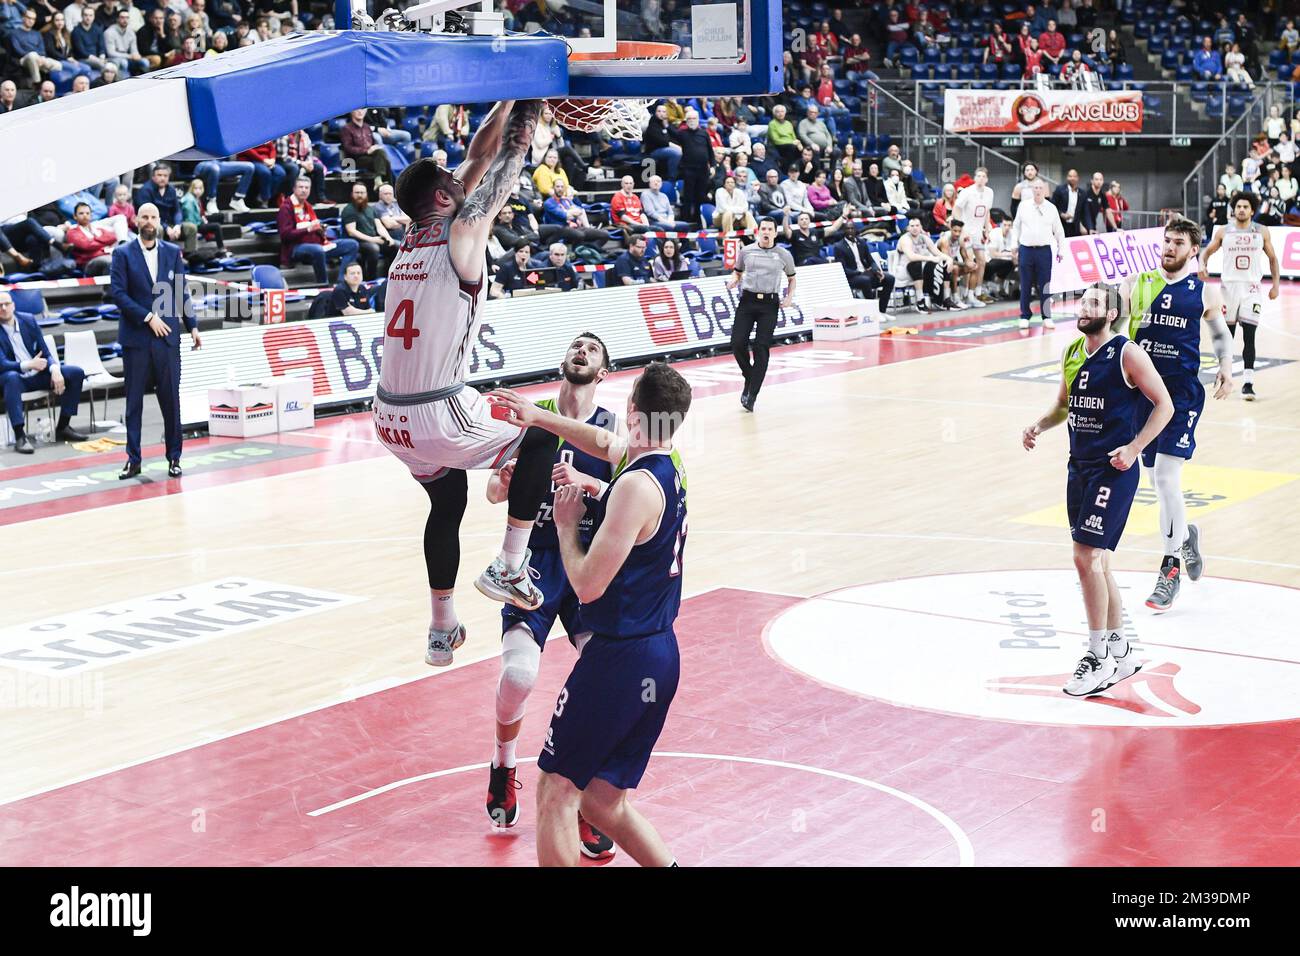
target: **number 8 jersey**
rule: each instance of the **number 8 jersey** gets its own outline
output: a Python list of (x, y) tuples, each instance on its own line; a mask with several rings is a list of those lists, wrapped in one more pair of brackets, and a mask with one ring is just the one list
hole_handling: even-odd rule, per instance
[(423, 226), (413, 226), (407, 231), (389, 271), (385, 303), (385, 333), (379, 385), (388, 393), (399, 395), (422, 393), (452, 385), (466, 378), (471, 350), (481, 322), (480, 305), (485, 293), (486, 281), (481, 271), (475, 282), (465, 282), (456, 272), (450, 256), (451, 219), (438, 218)]

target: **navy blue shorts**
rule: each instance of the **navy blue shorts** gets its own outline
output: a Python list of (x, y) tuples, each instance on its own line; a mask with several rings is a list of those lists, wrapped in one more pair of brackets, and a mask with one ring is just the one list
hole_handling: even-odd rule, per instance
[[(1142, 458), (1146, 467), (1153, 467), (1156, 453), (1165, 454), (1191, 460), (1196, 445), (1195, 432), (1205, 404), (1206, 389), (1197, 377), (1181, 376), (1164, 380), (1174, 404), (1174, 414), (1170, 421), (1158, 436), (1144, 450)], [(1152, 406), (1146, 400), (1136, 404), (1140, 410), (1138, 419), (1134, 423), (1140, 431)]]
[(527, 611), (510, 604), (502, 607), (502, 635), (517, 624), (524, 623), (529, 627), (535, 640), (543, 651), (553, 623), (558, 616), (571, 641), (589, 629), (583, 627), (581, 622), (580, 603), (568, 580), (559, 548), (545, 548), (532, 551), (530, 564), (536, 586), (543, 592), (544, 603), (535, 611)]
[(1078, 543), (1111, 551), (1115, 550), (1122, 534), (1139, 484), (1140, 468), (1136, 460), (1127, 471), (1121, 472), (1111, 466), (1108, 459), (1084, 462), (1071, 458), (1069, 462), (1066, 499), (1072, 539)]
[(595, 634), (587, 643), (559, 695), (538, 763), (539, 770), (564, 776), (582, 791), (595, 776), (620, 789), (633, 789), (639, 784), (664, 724), (678, 684), (680, 663), (675, 633), (671, 629), (641, 638), (615, 639)]

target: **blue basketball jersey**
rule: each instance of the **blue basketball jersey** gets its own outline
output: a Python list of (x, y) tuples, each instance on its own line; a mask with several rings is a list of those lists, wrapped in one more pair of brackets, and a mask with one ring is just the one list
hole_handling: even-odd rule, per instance
[(1063, 357), (1063, 371), (1068, 391), (1070, 453), (1072, 458), (1081, 461), (1107, 460), (1111, 450), (1129, 443), (1136, 433), (1135, 404), (1140, 392), (1125, 380), (1122, 364), (1123, 349), (1129, 340), (1124, 335), (1115, 335), (1090, 355), (1086, 352), (1087, 340), (1082, 336), (1068, 347)]
[[(590, 455), (562, 440), (558, 441), (555, 459), (556, 464), (567, 462), (580, 472), (608, 483), (612, 479), (613, 467), (607, 460)], [(558, 487), (552, 482), (548, 493), (539, 508), (534, 527), (529, 540), (529, 547), (534, 550), (545, 549), (559, 549), (558, 540), (553, 520), (554, 494)], [(598, 405), (585, 423), (614, 432), (617, 426), (617, 415)], [(594, 534), (593, 518), (590, 509), (579, 525), (579, 539), (585, 543), (589, 543)], [(559, 415), (558, 404), (555, 399), (547, 399), (536, 404)]]
[(1204, 283), (1193, 273), (1175, 282), (1170, 283), (1158, 269), (1139, 275), (1133, 289), (1129, 322), (1129, 337), (1149, 354), (1157, 371), (1166, 379), (1181, 377), (1197, 378), (1200, 368), (1201, 321), (1205, 310)]
[(633, 638), (662, 632), (671, 627), (678, 613), (681, 597), (681, 577), (687, 528), (686, 481), (679, 454), (673, 451), (646, 454), (619, 470), (603, 500), (595, 506), (593, 538), (605, 517), (605, 506), (618, 482), (633, 472), (647, 472), (659, 485), (666, 501), (658, 527), (650, 539), (634, 547), (602, 596), (581, 609), (584, 624), (598, 635), (615, 638)]

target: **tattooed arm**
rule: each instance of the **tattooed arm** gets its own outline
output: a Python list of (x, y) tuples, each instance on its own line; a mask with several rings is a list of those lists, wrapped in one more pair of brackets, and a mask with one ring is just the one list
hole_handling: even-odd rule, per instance
[[(467, 197), (451, 226), (450, 252), (453, 266), (460, 278), (476, 282), (482, 273), (488, 239), (497, 216), (514, 189), (530, 147), (543, 104), (540, 100), (517, 101), (509, 112), (497, 152), (481, 181)], [(475, 140), (483, 135), (481, 129)]]
[(463, 182), (467, 195), (477, 187), (499, 148), (506, 120), (513, 111), (514, 101), (502, 101), (493, 107), (482, 123), (469, 144), (464, 161), (455, 170), (456, 178)]

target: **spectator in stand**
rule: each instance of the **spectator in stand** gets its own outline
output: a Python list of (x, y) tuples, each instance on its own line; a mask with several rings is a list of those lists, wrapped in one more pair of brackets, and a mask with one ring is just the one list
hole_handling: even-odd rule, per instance
[(640, 198), (643, 211), (653, 229), (669, 231), (685, 231), (693, 228), (690, 224), (677, 219), (672, 204), (667, 195), (662, 192), (663, 178), (656, 174), (650, 177), (647, 188), (641, 192)]
[(919, 208), (925, 198), (921, 185), (915, 176), (911, 161), (905, 158), (900, 171), (900, 179), (903, 184), (904, 190), (911, 208)]
[(0, 41), (4, 38), (10, 30), (17, 28), (21, 24), (22, 16), (26, 9), (26, 5), (16, 0), (0, 0)]
[(111, 85), (119, 80), (119, 68), (115, 62), (112, 61), (105, 63), (100, 76), (90, 84), (90, 89), (97, 89), (107, 85)]
[(1288, 19), (1284, 29), (1280, 36), (1278, 48), (1283, 52), (1289, 55), (1300, 48), (1300, 31), (1296, 30), (1296, 25), (1294, 19)]
[(1229, 213), (1229, 199), (1227, 191), (1222, 182), (1216, 184), (1216, 193), (1207, 206), (1203, 224), (1204, 232), (1207, 239), (1212, 238), (1217, 227), (1227, 224)]
[(903, 182), (901, 170), (895, 169), (889, 172), (889, 176), (885, 183), (886, 196), (890, 205), (897, 210), (906, 213), (911, 209), (912, 205), (908, 197), (906, 188)]
[(850, 201), (847, 188), (847, 178), (842, 167), (836, 166), (833, 170), (826, 184), (833, 203), (837, 204), (847, 217), (853, 217), (866, 214), (864, 206), (859, 206)]
[(1288, 212), (1294, 204), (1300, 188), (1290, 166), (1285, 164), (1281, 169), (1276, 185), (1279, 192), (1279, 199), (1284, 203), (1284, 207)]
[(1236, 38), (1235, 32), (1229, 23), (1226, 15), (1220, 13), (1218, 19), (1218, 24), (1213, 37), (1214, 43), (1216, 47), (1221, 47), (1235, 42)]
[(1024, 65), (1023, 78), (1032, 79), (1041, 73), (1046, 72), (1045, 55), (1041, 50), (1037, 38), (1030, 37), (1028, 46), (1024, 52)]
[(212, 34), (205, 57), (211, 57), (219, 55), (227, 51), (229, 47), (229, 36), (224, 32), (218, 31)]
[(1237, 173), (1236, 168), (1231, 162), (1225, 165), (1225, 171), (1220, 178), (1220, 183), (1225, 186), (1228, 195), (1231, 196), (1244, 189), (1244, 182), (1242, 177)]
[(495, 299), (511, 295), (517, 291), (534, 288), (534, 283), (529, 282), (530, 269), (529, 265), (532, 249), (531, 244), (524, 239), (516, 244), (512, 256), (501, 263), (492, 281), (490, 288), (490, 297)]
[(787, 119), (786, 107), (782, 104), (776, 104), (773, 108), (772, 118), (767, 129), (767, 145), (776, 151), (775, 161), (786, 167), (798, 159), (800, 148), (794, 124)]
[(818, 84), (814, 91), (814, 98), (820, 109), (827, 125), (837, 140), (841, 128), (851, 131), (852, 117), (850, 112), (836, 92), (834, 86), (834, 77), (830, 65), (822, 66)]
[(52, 81), (47, 79), (42, 81), (38, 89), (37, 98), (36, 102), (41, 103), (50, 102), (57, 98), (57, 91)]
[(722, 188), (718, 189), (714, 196), (715, 208), (713, 219), (713, 224), (725, 233), (730, 233), (737, 229), (754, 230), (757, 225), (750, 212), (748, 198), (745, 192), (737, 188), (735, 177), (730, 175), (724, 181)]
[(1053, 64), (1060, 64), (1065, 53), (1066, 37), (1057, 29), (1057, 23), (1055, 19), (1048, 19), (1047, 28), (1038, 38), (1038, 46), (1045, 60)]
[(180, 50), (169, 54), (165, 61), (167, 66), (172, 66), (205, 58), (207, 52), (199, 46), (199, 42), (195, 36), (185, 36), (182, 40), (182, 46)]
[(2, 80), (0, 84), (0, 115), (12, 112), (22, 108), (28, 104), (19, 98), (16, 84), (11, 80)]
[(797, 217), (801, 213), (806, 212), (812, 219), (816, 214), (808, 199), (807, 193), (808, 187), (799, 177), (799, 166), (789, 167), (787, 179), (781, 183), (781, 187), (785, 196), (788, 215)]
[(901, 173), (902, 163), (901, 150), (897, 144), (891, 144), (888, 148), (885, 155), (881, 160), (881, 166), (882, 174), (887, 177), (888, 173), (896, 169)]
[[(280, 137), (276, 142), (276, 162), (283, 171), (283, 186), (281, 192), (286, 195), (291, 192), (299, 176), (306, 176), (312, 180), (313, 186), (311, 196), (313, 201), (320, 202), (324, 195), (326, 170), (323, 162), (314, 155), (310, 135), (304, 130), (298, 130)], [(383, 192), (382, 187), (380, 193), (382, 198)], [(279, 198), (276, 202), (278, 208)]]
[(838, 218), (823, 227), (814, 227), (812, 219), (806, 212), (798, 215), (795, 228), (791, 229), (787, 221), (785, 229), (785, 238), (796, 266), (827, 263), (827, 259), (822, 252), (829, 236), (838, 232), (844, 224), (844, 218)]
[(558, 150), (552, 149), (545, 154), (544, 161), (534, 170), (532, 178), (538, 192), (545, 197), (552, 195), (555, 183), (563, 181), (566, 187), (570, 185), (566, 173), (561, 166)]
[(1127, 64), (1127, 49), (1117, 31), (1113, 29), (1108, 32), (1105, 46), (1106, 58), (1115, 66)]
[(43, 31), (43, 42), (46, 56), (60, 63), (61, 67), (66, 71), (88, 75), (91, 68), (87, 65), (79, 62), (73, 49), (71, 33), (66, 26), (66, 18), (63, 12), (57, 11), (52, 16)]
[(1297, 157), (1298, 151), (1293, 138), (1288, 130), (1284, 130), (1279, 138), (1276, 148), (1280, 162), (1287, 164), (1294, 163)]
[(173, 36), (166, 31), (166, 15), (163, 8), (156, 8), (149, 13), (145, 24), (136, 34), (138, 51), (148, 62), (151, 69), (158, 69), (170, 55), (180, 50), (180, 42), (172, 46)]
[(358, 258), (358, 241), (348, 238), (330, 240), (323, 225), (308, 200), (312, 184), (310, 179), (301, 176), (295, 184), (294, 192), (282, 199), (277, 218), (277, 225), (281, 243), (280, 268), (287, 268), (294, 262), (309, 264), (314, 268), (316, 285), (326, 285), (328, 281), (326, 265), (327, 260), (338, 260), (341, 271)]
[(765, 180), (768, 170), (776, 170), (780, 176), (780, 169), (777, 163), (769, 156), (766, 144), (762, 142), (754, 142), (753, 151), (749, 160), (749, 166), (753, 175), (760, 183)]
[(1115, 231), (1123, 228), (1124, 213), (1130, 208), (1128, 202), (1122, 195), (1120, 183), (1116, 181), (1112, 181), (1109, 191), (1106, 196), (1106, 220), (1110, 231)]
[(1268, 143), (1270, 147), (1275, 147), (1280, 140), (1282, 134), (1286, 127), (1286, 122), (1281, 113), (1281, 107), (1275, 104), (1269, 108), (1269, 115), (1266, 119), (1264, 125)]
[(390, 184), (382, 184), (377, 191), (377, 200), (373, 205), (379, 223), (399, 246), (405, 233), (411, 222), (410, 217), (400, 208), (395, 199), (394, 187)]
[(873, 208), (877, 210), (885, 210), (892, 213), (905, 212), (907, 210), (897, 210), (890, 204), (884, 182), (880, 175), (880, 165), (872, 160), (867, 167), (867, 173), (864, 179), (868, 198)]
[(71, 33), (73, 51), (76, 60), (89, 65), (92, 69), (101, 70), (107, 59), (107, 53), (103, 30), (95, 21), (95, 9), (87, 5), (82, 11), (80, 21)]
[(1246, 70), (1259, 72), (1262, 68), (1259, 61), (1258, 34), (1253, 24), (1247, 20), (1244, 14), (1239, 12), (1236, 24), (1236, 41), (1244, 58)]
[(800, 170), (800, 181), (807, 185), (811, 185), (815, 180), (817, 173), (824, 170), (811, 147), (804, 146), (801, 151), (800, 158), (798, 163)]
[(64, 243), (72, 248), (72, 256), (78, 268), (88, 276), (100, 276), (108, 274), (111, 266), (111, 255), (120, 238), (115, 230), (109, 225), (92, 223), (93, 215), (88, 203), (78, 203), (74, 211), (75, 224), (68, 228), (64, 235)]
[[(931, 210), (931, 216), (934, 232), (940, 232), (946, 229), (948, 221), (952, 217), (956, 204), (957, 195), (955, 185), (947, 182), (942, 188), (940, 197), (935, 203)], [(907, 212), (906, 208), (900, 211)]]
[(827, 176), (825, 170), (818, 170), (812, 183), (808, 185), (808, 200), (815, 211), (817, 220), (826, 220), (838, 218), (845, 211), (843, 203), (836, 200), (827, 183)]
[(808, 48), (816, 53), (816, 59), (809, 58), (808, 63), (816, 70), (820, 70), (826, 59), (839, 56), (840, 52), (840, 41), (833, 31), (829, 20), (823, 20), (820, 24), (817, 32), (811, 34), (808, 38)]
[(643, 232), (653, 227), (643, 208), (640, 197), (635, 193), (635, 179), (630, 175), (625, 175), (620, 182), (620, 190), (613, 195), (610, 202), (610, 222), (612, 228), (624, 230), (625, 234), (631, 232)]
[(1082, 76), (1092, 70), (1082, 58), (1082, 52), (1076, 48), (1071, 54), (1070, 58), (1061, 69), (1060, 78), (1063, 83), (1073, 85), (1079, 85), (1082, 81)]
[(1241, 84), (1253, 89), (1254, 82), (1245, 68), (1245, 57), (1237, 43), (1233, 43), (1224, 58), (1227, 80), (1232, 83)]
[(854, 33), (843, 49), (843, 64), (844, 78), (853, 83), (863, 80), (878, 81), (879, 77), (871, 68), (871, 56), (870, 51), (864, 43), (860, 34)]
[(1284, 208), (1278, 195), (1278, 190), (1274, 187), (1270, 192), (1261, 199), (1259, 209), (1254, 218), (1259, 224), (1268, 227), (1281, 225)]
[(789, 208), (787, 198), (775, 169), (770, 169), (766, 172), (764, 182), (758, 186), (758, 209), (761, 217), (780, 221), (781, 226), (788, 229), (789, 225)]
[(562, 235), (566, 241), (574, 243), (602, 244), (610, 240), (609, 232), (592, 227), (586, 211), (568, 195), (568, 184), (562, 180), (555, 180), (552, 195), (544, 202), (543, 223), (563, 227)]
[(195, 229), (196, 235), (215, 242), (216, 246), (221, 250), (225, 247), (220, 225), (206, 221), (203, 211), (204, 184), (201, 179), (196, 178), (191, 181), (187, 190), (180, 198), (183, 223), (192, 225)]
[(568, 261), (568, 250), (564, 242), (556, 242), (549, 245), (546, 266), (555, 270), (555, 281), (553, 286), (563, 291), (571, 291), (579, 287), (580, 281), (577, 271)]
[(1026, 22), (1022, 22), (1017, 33), (1013, 50), (1013, 61), (1024, 67), (1031, 40), (1035, 39), (1037, 34), (1031, 32), (1031, 26)]
[(368, 190), (364, 183), (357, 182), (352, 186), (350, 203), (343, 208), (341, 216), (344, 230), (347, 236), (358, 242), (358, 256), (366, 279), (371, 280), (380, 276), (380, 264), (386, 257), (390, 259), (397, 252), (397, 243), (378, 220), (377, 212), (370, 204)]
[(1025, 15), (1024, 19), (1027, 26), (1035, 37), (1042, 33), (1046, 29), (1047, 19), (1046, 14), (1034, 4), (1028, 4), (1025, 9)]
[(1007, 35), (1000, 22), (995, 22), (991, 33), (986, 42), (982, 62), (986, 64), (991, 63), (1000, 66), (1004, 63), (1013, 61), (1013, 49), (1012, 40)]
[(1075, 8), (1078, 31), (1087, 33), (1097, 25), (1097, 12), (1093, 4), (1093, 0), (1082, 0)]
[(376, 140), (374, 132), (365, 121), (367, 109), (358, 109), (350, 112), (348, 121), (340, 131), (341, 150), (344, 157), (358, 169), (374, 171), (378, 182), (388, 182), (392, 180), (391, 167), (384, 146)]
[(847, 280), (855, 297), (868, 298), (878, 294), (879, 311), (882, 316), (886, 315), (896, 280), (894, 276), (887, 273), (880, 267), (867, 241), (861, 238), (856, 224), (849, 222), (845, 225), (843, 238), (832, 248), (835, 259), (841, 263)]
[(844, 179), (843, 190), (846, 202), (864, 215), (872, 215), (874, 211), (872, 203), (868, 194), (866, 181), (863, 175), (863, 162), (859, 159), (854, 161), (851, 174)]
[(208, 216), (216, 215), (218, 211), (219, 180), (235, 176), (239, 177), (234, 194), (229, 205), (230, 210), (236, 212), (248, 212), (249, 208), (245, 200), (254, 178), (255, 168), (252, 162), (232, 160), (205, 160), (195, 166), (194, 176), (204, 182), (205, 195), (207, 198), (205, 211)]
[(651, 264), (645, 258), (646, 238), (639, 235), (632, 238), (627, 249), (616, 260), (612, 271), (621, 286), (643, 284), (652, 280)]
[(252, 182), (248, 194), (258, 208), (268, 208), (271, 204), (273, 194), (280, 194), (280, 186), (284, 177), (284, 169), (277, 164), (277, 148), (274, 140), (243, 151), (236, 155), (236, 161), (252, 164), (253, 172)]
[(160, 237), (173, 242), (181, 241), (186, 254), (192, 253), (197, 247), (196, 231), (192, 224), (184, 223), (181, 213), (179, 197), (176, 190), (170, 183), (171, 168), (169, 164), (161, 162), (155, 164), (150, 180), (141, 187), (139, 193), (140, 206), (153, 203), (160, 221), (159, 229)]
[(677, 240), (672, 238), (665, 238), (659, 245), (658, 251), (651, 264), (652, 281), (663, 282), (671, 281), (675, 273), (685, 271), (687, 267), (684, 262), (680, 252)]
[(726, 154), (730, 153), (724, 138), (724, 131), (716, 117), (710, 116), (705, 123), (705, 130), (715, 151), (715, 155), (719, 152)]
[(136, 33), (130, 27), (130, 16), (127, 10), (122, 9), (117, 12), (115, 23), (104, 31), (104, 40), (107, 58), (116, 63), (124, 75), (139, 75), (149, 68), (149, 61), (142, 56), (137, 46)]
[(642, 154), (654, 160), (656, 170), (661, 168), (665, 177), (670, 180), (676, 180), (683, 149), (672, 141), (667, 105), (659, 102), (655, 108), (642, 137)]
[[(532, 227), (536, 224), (530, 213), (521, 214), (517, 212), (518, 206), (528, 207), (521, 202), (516, 206), (513, 198), (500, 210), (492, 230), (492, 236), (500, 246), (501, 252), (497, 259), (506, 256), (506, 250), (512, 250), (522, 241), (528, 241), (531, 245), (540, 242), (539, 230)], [(551, 225), (551, 231), (559, 228)]]
[(1057, 186), (1051, 197), (1051, 201), (1058, 209), (1066, 238), (1081, 235), (1082, 212), (1081, 208), (1083, 199), (1082, 191), (1079, 187), (1079, 174), (1075, 168), (1067, 171), (1066, 181)]
[(701, 207), (709, 198), (708, 188), (714, 171), (712, 163), (713, 150), (707, 134), (699, 125), (699, 113), (690, 108), (686, 112), (685, 127), (672, 130), (671, 134), (675, 142), (682, 147), (683, 153), (679, 171), (683, 183), (680, 199), (683, 218), (693, 224), (700, 222)]
[(1057, 12), (1056, 17), (1057, 24), (1063, 28), (1073, 28), (1078, 26), (1078, 22), (1077, 15), (1071, 4), (1070, 0), (1062, 0), (1061, 5)]
[(727, 144), (732, 154), (744, 154), (748, 155), (752, 153), (753, 145), (747, 121), (742, 117), (738, 117), (728, 136)]
[(19, 25), (10, 30), (7, 38), (9, 49), (16, 64), (26, 71), (33, 88), (39, 86), (43, 74), (47, 74), (59, 68), (59, 61), (46, 56), (45, 38), (36, 29), (36, 11), (29, 7), (22, 13)]
[(121, 215), (125, 220), (129, 231), (134, 232), (136, 228), (136, 211), (131, 199), (131, 188), (125, 184), (120, 184), (114, 189), (113, 202), (107, 211), (108, 218)]
[(331, 306), (328, 311), (335, 316), (349, 316), (368, 313), (374, 310), (371, 303), (371, 294), (363, 287), (364, 279), (362, 267), (358, 262), (351, 262), (342, 270), (340, 280), (330, 293)]
[(739, 98), (735, 97), (720, 97), (713, 103), (712, 114), (717, 118), (724, 129), (724, 133), (732, 129), (738, 120)]
[(892, 68), (899, 59), (903, 49), (912, 45), (909, 24), (900, 17), (900, 11), (896, 8), (891, 8), (888, 13), (888, 20), (885, 27), (886, 42), (884, 64), (888, 68)]
[(1203, 81), (1216, 81), (1222, 79), (1223, 73), (1223, 64), (1219, 52), (1214, 47), (1212, 38), (1207, 36), (1203, 38), (1201, 47), (1193, 56), (1192, 65), (1196, 78)]

